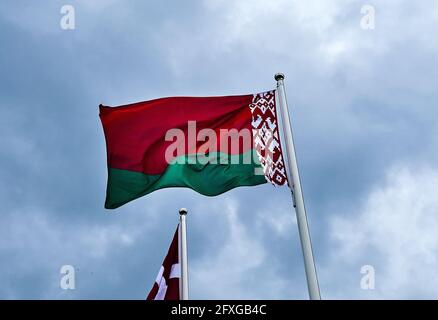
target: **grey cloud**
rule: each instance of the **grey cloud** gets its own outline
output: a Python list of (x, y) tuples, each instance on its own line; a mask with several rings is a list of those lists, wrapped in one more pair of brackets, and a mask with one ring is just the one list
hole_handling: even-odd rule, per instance
[[(279, 71), (286, 73), (286, 83), (309, 218), (324, 297), (377, 297), (347, 290), (344, 278), (354, 283), (360, 258), (355, 258), (355, 265), (339, 263), (336, 270), (327, 266), (339, 256), (336, 247), (343, 244), (330, 242), (335, 232), (330, 223), (342, 213), (346, 216), (345, 233), (362, 211), (358, 208), (392, 166), (399, 163), (419, 164), (436, 168), (437, 146), (436, 104), (437, 100), (437, 42), (432, 36), (438, 21), (437, 5), (432, 2), (387, 1), (376, 5), (376, 31), (364, 31), (359, 28), (361, 1), (273, 1), (268, 5), (262, 1), (206, 1), (145, 3), (137, 0), (129, 4), (118, 1), (71, 1), (77, 12), (77, 30), (67, 32), (59, 28), (61, 0), (45, 4), (25, 2), (1, 3), (0, 10), (2, 47), (0, 51), (0, 193), (2, 225), (0, 254), (2, 263), (1, 298), (144, 298), (156, 275), (176, 225), (178, 207), (190, 208), (189, 231), (192, 289), (195, 298), (229, 297), (225, 288), (233, 288), (233, 297), (270, 298), (306, 298), (305, 281), (299, 242), (288, 190), (264, 186), (234, 190), (216, 198), (203, 197), (189, 190), (173, 189), (160, 191), (111, 212), (103, 210), (106, 177), (105, 148), (97, 107), (100, 102), (114, 105), (172, 95), (224, 95), (257, 92), (274, 87), (273, 74)], [(58, 290), (59, 266), (67, 262), (78, 266), (78, 288), (73, 292)], [(387, 262), (379, 257), (379, 247), (370, 249), (360, 246), (360, 251), (378, 267), (386, 270)], [(204, 269), (215, 263), (223, 284), (218, 292), (204, 286), (216, 276)], [(222, 270), (229, 255), (234, 255), (235, 269)], [(245, 251), (257, 248), (253, 265)], [(367, 226), (353, 226), (359, 234)], [(397, 297), (389, 295), (379, 292), (379, 297)], [(423, 296), (432, 296), (434, 292), (429, 290)]]

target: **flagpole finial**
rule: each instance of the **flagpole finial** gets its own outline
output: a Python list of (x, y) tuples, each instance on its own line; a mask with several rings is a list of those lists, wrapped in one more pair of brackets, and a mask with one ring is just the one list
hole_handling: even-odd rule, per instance
[(186, 208), (182, 208), (179, 210), (179, 214), (182, 215), (187, 215), (188, 211)]
[(283, 73), (277, 73), (274, 75), (274, 79), (277, 81), (284, 80), (285, 77)]

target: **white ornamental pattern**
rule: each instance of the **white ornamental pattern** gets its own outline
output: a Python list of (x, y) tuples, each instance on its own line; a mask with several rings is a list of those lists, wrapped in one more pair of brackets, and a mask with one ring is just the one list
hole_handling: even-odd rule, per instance
[(275, 105), (275, 91), (269, 91), (264, 93), (254, 94), (252, 102), (249, 106), (252, 114), (252, 130), (254, 145), (265, 176), (268, 181), (275, 185), (283, 185), (287, 184), (286, 170), (282, 153)]

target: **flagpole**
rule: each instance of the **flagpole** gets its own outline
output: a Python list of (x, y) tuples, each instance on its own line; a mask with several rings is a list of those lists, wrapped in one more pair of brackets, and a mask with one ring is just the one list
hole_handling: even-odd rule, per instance
[(178, 238), (179, 250), (179, 260), (181, 269), (180, 286), (180, 300), (188, 300), (188, 272), (187, 249), (186, 225), (186, 216), (188, 211), (184, 208), (179, 209), (180, 219), (180, 223), (178, 228), (179, 240)]
[(320, 292), (314, 259), (312, 249), (311, 239), (308, 225), (306, 213), (296, 157), (292, 131), (288, 109), (284, 85), (284, 75), (278, 72), (274, 77), (277, 82), (277, 87), (280, 109), (282, 125), (286, 148), (288, 163), (289, 183), (293, 191), (292, 196), (295, 209), (299, 233), (303, 255), (309, 295), (311, 300), (321, 300)]

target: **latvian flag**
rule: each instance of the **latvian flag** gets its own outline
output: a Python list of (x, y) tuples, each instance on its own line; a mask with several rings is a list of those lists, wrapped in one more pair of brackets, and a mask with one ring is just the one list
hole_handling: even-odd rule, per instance
[(179, 228), (178, 227), (175, 233), (171, 244), (167, 254), (160, 269), (154, 284), (152, 288), (147, 297), (147, 300), (179, 300), (180, 298), (179, 282), (181, 271), (179, 262), (178, 247), (178, 233)]

